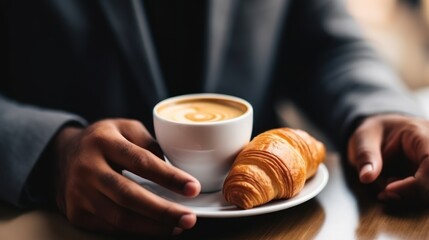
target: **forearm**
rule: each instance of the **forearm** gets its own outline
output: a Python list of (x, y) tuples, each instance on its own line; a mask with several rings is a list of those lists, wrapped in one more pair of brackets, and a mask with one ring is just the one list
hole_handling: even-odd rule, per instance
[[(30, 106), (20, 104), (7, 99), (0, 95), (0, 136), (0, 173), (0, 199), (18, 206), (24, 207), (35, 204), (40, 201), (45, 201), (43, 185), (49, 185), (50, 178), (45, 178), (50, 164), (49, 153), (44, 154), (47, 147), (52, 139), (61, 127), (71, 123), (81, 125), (86, 124), (84, 120), (79, 117), (72, 114), (62, 112), (45, 110)], [(38, 161), (44, 158), (40, 166), (36, 168)], [(37, 176), (45, 176), (40, 182)], [(37, 173), (32, 174), (33, 169), (37, 169)]]

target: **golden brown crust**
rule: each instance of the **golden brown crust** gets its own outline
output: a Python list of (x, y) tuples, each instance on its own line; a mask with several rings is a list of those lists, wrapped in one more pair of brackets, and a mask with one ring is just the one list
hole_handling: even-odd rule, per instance
[(296, 129), (284, 128), (280, 128), (267, 131), (255, 137), (239, 154), (235, 160), (230, 172), (225, 180), (223, 188), (223, 195), (228, 202), (246, 210), (263, 204), (275, 199), (281, 199), (290, 198), (298, 194), (302, 189), (306, 180), (315, 174), (320, 164), (325, 158), (326, 152), (324, 144), (315, 139), (304, 131)]

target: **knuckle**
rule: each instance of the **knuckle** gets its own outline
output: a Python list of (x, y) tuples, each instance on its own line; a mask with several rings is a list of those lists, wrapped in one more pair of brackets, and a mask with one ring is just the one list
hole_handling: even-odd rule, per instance
[(428, 157), (429, 153), (429, 150), (427, 145), (428, 141), (425, 136), (411, 130), (405, 130), (403, 134), (404, 134), (404, 142), (408, 149), (412, 150), (413, 154), (417, 156), (420, 155), (419, 160), (421, 161)]
[(105, 174), (102, 178), (101, 180), (103, 185), (107, 187), (112, 189), (112, 191), (116, 193), (114, 197), (116, 202), (122, 206), (126, 206), (131, 204), (130, 200), (130, 196), (131, 196), (133, 191), (127, 181), (123, 181), (113, 174)]
[(84, 141), (89, 144), (96, 145), (105, 145), (109, 143), (111, 141), (112, 137), (112, 132), (114, 132), (116, 128), (115, 123), (113, 120), (103, 120), (98, 122), (97, 122), (87, 128), (86, 133), (84, 136)]
[(357, 150), (356, 155), (356, 161), (359, 162), (365, 162), (373, 156), (373, 153), (369, 150), (365, 148), (361, 148)]
[(120, 119), (116, 121), (117, 123), (117, 124), (121, 125), (123, 129), (128, 130), (133, 130), (131, 131), (140, 130), (147, 131), (145, 127), (140, 121), (133, 119)]
[(146, 162), (143, 157), (139, 156), (140, 155), (133, 153), (135, 154), (131, 154), (129, 158), (129, 164), (132, 170), (133, 169), (144, 169), (145, 162)]
[(151, 138), (148, 142), (146, 146), (147, 149), (151, 152), (158, 156), (160, 158), (162, 158), (163, 154), (163, 152), (157, 141), (155, 139)]
[(106, 145), (108, 142), (108, 135), (107, 135), (104, 127), (100, 127), (102, 128), (93, 128), (88, 131), (83, 140), (84, 142), (89, 144), (90, 145)]
[(402, 131), (403, 136), (405, 139), (406, 140), (410, 140), (414, 138), (419, 135), (423, 134), (425, 131), (424, 127), (420, 124), (417, 122), (409, 122), (409, 123), (403, 126)]
[(143, 124), (139, 121), (134, 119), (130, 119), (129, 121), (128, 119), (128, 123), (131, 127), (140, 128), (144, 128)]
[(148, 151), (145, 149), (141, 149), (141, 151), (137, 151), (133, 150), (134, 146), (129, 144), (120, 144), (119, 149), (120, 153), (124, 156), (127, 156), (128, 165), (129, 165), (131, 169), (143, 170), (148, 168), (150, 164), (150, 157)]
[(143, 154), (134, 154), (134, 155), (131, 159), (132, 163), (131, 161), (132, 166), (138, 169), (144, 170), (150, 168), (150, 159), (149, 154), (147, 150), (142, 150)]
[(115, 144), (118, 150), (119, 154), (121, 154), (123, 156), (128, 156), (133, 155), (133, 152), (132, 145), (126, 142), (116, 142)]
[(100, 176), (100, 180), (102, 185), (105, 186), (109, 187), (116, 186), (118, 185), (118, 181), (116, 176), (114, 174), (110, 173), (107, 173)]

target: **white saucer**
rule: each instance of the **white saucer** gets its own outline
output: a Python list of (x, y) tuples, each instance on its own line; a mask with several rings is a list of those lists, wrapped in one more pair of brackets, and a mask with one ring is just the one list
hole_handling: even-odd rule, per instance
[(290, 199), (282, 200), (276, 200), (258, 207), (246, 210), (240, 209), (226, 202), (224, 199), (221, 191), (210, 193), (203, 193), (194, 198), (187, 198), (172, 192), (152, 182), (142, 178), (128, 171), (124, 171), (123, 174), (133, 180), (140, 184), (147, 189), (166, 199), (179, 203), (188, 207), (193, 210), (198, 217), (217, 218), (223, 218), (242, 217), (256, 215), (273, 212), (289, 208), (300, 204), (309, 200), (319, 194), (326, 185), (328, 181), (329, 175), (328, 171), (325, 165), (321, 164), (315, 176), (307, 181), (301, 192), (296, 196)]

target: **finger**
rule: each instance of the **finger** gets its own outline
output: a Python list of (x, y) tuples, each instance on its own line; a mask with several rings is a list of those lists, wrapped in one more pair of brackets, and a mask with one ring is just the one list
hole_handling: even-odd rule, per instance
[(153, 153), (162, 160), (163, 158), (163, 154), (161, 149), (159, 145), (144, 125), (140, 122), (136, 120), (118, 120), (120, 124), (117, 124), (120, 134), (126, 138), (129, 141), (145, 149), (147, 149)]
[(380, 200), (389, 201), (396, 201), (411, 202), (416, 204), (423, 203), (429, 203), (429, 189), (426, 184), (422, 184), (420, 180), (413, 176), (411, 176), (404, 179), (398, 180), (388, 184), (384, 190), (378, 196)]
[(93, 220), (99, 222), (103, 225), (113, 226), (116, 232), (123, 232), (147, 235), (173, 235), (181, 233), (184, 229), (181, 225), (187, 225), (182, 223), (187, 220), (184, 216), (183, 220), (176, 223), (174, 222), (170, 224), (161, 223), (151, 218), (148, 218), (136, 212), (131, 211), (127, 208), (125, 208), (116, 204), (104, 195), (102, 193), (98, 193), (97, 201), (93, 201), (92, 207), (88, 209), (97, 219)]
[(418, 183), (422, 186), (429, 188), (429, 155), (427, 155), (421, 162), (417, 171), (416, 172), (415, 176)]
[(151, 152), (136, 145), (117, 135), (117, 140), (106, 149), (107, 152), (106, 157), (115, 163), (136, 174), (159, 184), (175, 192), (191, 197), (198, 195), (200, 191), (201, 187), (198, 181), (191, 175), (161, 160)]
[[(166, 163), (151, 152), (131, 142), (122, 135), (121, 131), (132, 132), (131, 129), (125, 130), (132, 125), (139, 125), (142, 130), (142, 125), (135, 121), (123, 120), (107, 121), (104, 125), (108, 130), (99, 131), (95, 134), (93, 134), (95, 138), (95, 144), (103, 149), (103, 154), (105, 158), (109, 160), (110, 164), (115, 168), (119, 168), (119, 170), (125, 169), (159, 184), (175, 192), (191, 197), (198, 195), (201, 188), (199, 182), (192, 176)], [(128, 125), (128, 127), (123, 127), (123, 125)], [(126, 124), (131, 122), (135, 124)], [(119, 130), (122, 126), (123, 130)]]
[(136, 212), (149, 219), (154, 220), (164, 225), (173, 225), (184, 229), (188, 229), (194, 226), (196, 221), (196, 216), (187, 208), (176, 203), (168, 201), (164, 198), (160, 197), (145, 189), (133, 181), (132, 181), (116, 172), (105, 169), (103, 174), (100, 177), (101, 181), (99, 183), (98, 189), (108, 198), (112, 200), (115, 204), (131, 210), (131, 211)]
[(419, 165), (429, 158), (429, 132), (423, 129), (419, 126), (410, 126), (408, 129), (403, 131), (401, 137), (401, 143), (403, 147), (403, 150), (407, 157), (417, 165)]
[(384, 190), (379, 193), (378, 197), (380, 200), (387, 201), (400, 201), (404, 199), (417, 199), (418, 194), (416, 181), (414, 177), (411, 176), (404, 179), (397, 180), (390, 183), (386, 186)]
[(427, 203), (429, 203), (429, 156), (426, 156), (426, 158), (424, 158), (420, 164), (415, 176), (417, 183), (420, 189), (420, 194), (422, 198)]
[(382, 139), (382, 129), (374, 125), (364, 125), (357, 129), (350, 139), (348, 146), (348, 157), (351, 164), (357, 168), (359, 175), (360, 181), (364, 183), (370, 183), (374, 181), (379, 175), (381, 171), (382, 167), (381, 145)]

